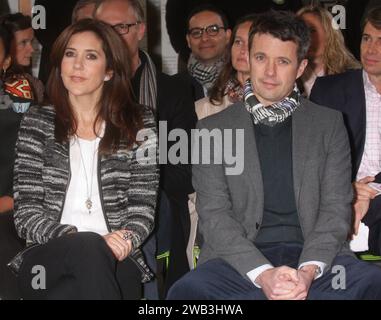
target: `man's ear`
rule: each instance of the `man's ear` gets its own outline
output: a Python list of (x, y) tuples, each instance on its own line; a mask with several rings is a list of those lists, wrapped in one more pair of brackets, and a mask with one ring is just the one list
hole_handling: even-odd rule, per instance
[(226, 32), (226, 45), (228, 45), (231, 37), (232, 31), (231, 33), (231, 29), (227, 29)]
[(141, 22), (138, 26), (138, 40), (141, 41), (144, 37), (146, 29), (146, 24), (143, 22)]
[(189, 49), (191, 49), (190, 41), (190, 37), (187, 33), (186, 35), (186, 39), (187, 43)]
[(299, 65), (296, 79), (298, 79), (304, 72), (304, 71), (308, 64), (308, 60), (307, 59), (303, 59)]

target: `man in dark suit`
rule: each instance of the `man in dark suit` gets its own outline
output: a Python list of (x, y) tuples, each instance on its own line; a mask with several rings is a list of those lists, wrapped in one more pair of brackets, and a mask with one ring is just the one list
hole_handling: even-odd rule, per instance
[[(381, 255), (381, 197), (377, 196), (381, 189), (380, 184), (381, 180), (375, 181), (375, 177), (381, 170), (381, 137), (380, 133), (381, 117), (380, 111), (381, 97), (381, 7), (377, 7), (369, 11), (364, 24), (361, 46), (361, 61), (363, 66), (362, 70), (349, 71), (343, 74), (318, 78), (312, 90), (310, 98), (314, 102), (325, 105), (343, 112), (346, 125), (350, 139), (352, 159), (352, 178), (356, 193), (354, 208), (355, 213), (354, 232), (357, 235), (361, 219), (369, 229), (368, 246), (370, 253)], [(366, 249), (366, 242), (364, 248), (359, 247), (360, 252)]]
[[(191, 129), (195, 127), (196, 117), (193, 101), (189, 87), (180, 79), (163, 74), (156, 69), (149, 55), (145, 52), (139, 49), (139, 43), (143, 38), (145, 31), (144, 12), (138, 0), (104, 0), (96, 10), (95, 17), (111, 25), (123, 38), (129, 51), (132, 63), (132, 84), (135, 95), (139, 103), (150, 106), (155, 110), (159, 123), (166, 123), (168, 132), (174, 129), (184, 129), (190, 138)], [(169, 199), (171, 217), (163, 216), (169, 212), (160, 211), (156, 221), (160, 227), (164, 228), (167, 236), (172, 235), (170, 261), (167, 281), (169, 282), (168, 286), (189, 270), (186, 254), (186, 246), (189, 237), (190, 223), (188, 205), (188, 195), (194, 191), (191, 182), (191, 169), (190, 164), (168, 164), (161, 165), (161, 176), (160, 181), (161, 195)], [(154, 242), (151, 237), (151, 241), (144, 245), (143, 250), (147, 257), (152, 260), (147, 263), (155, 270), (155, 255)], [(154, 299), (158, 297), (155, 289), (144, 287), (151, 292), (145, 298)], [(169, 137), (159, 130), (159, 141), (166, 141)], [(169, 141), (167, 150), (160, 150), (163, 156), (177, 141)]]
[[(303, 98), (295, 85), (296, 79), (301, 76), (307, 63), (305, 57), (310, 41), (308, 28), (301, 19), (287, 12), (270, 12), (259, 16), (249, 34), (250, 62), (250, 82), (245, 86), (245, 103), (238, 103), (214, 115), (199, 121), (197, 126), (204, 132), (210, 130), (233, 134), (245, 136), (240, 139), (214, 139), (212, 148), (203, 146), (210, 154), (210, 159), (218, 159), (218, 153), (245, 151), (242, 157), (244, 165), (241, 172), (232, 172), (230, 157), (211, 163), (207, 161), (193, 166), (193, 181), (197, 196), (196, 208), (200, 218), (199, 227), (204, 239), (198, 267), (186, 275), (173, 286), (168, 295), (169, 299), (310, 299), (381, 299), (381, 271), (378, 267), (358, 260), (349, 249), (346, 241), (350, 226), (352, 193), (351, 183), (350, 148), (341, 113), (314, 104)], [(345, 270), (345, 279), (338, 288), (333, 280), (337, 268)]]

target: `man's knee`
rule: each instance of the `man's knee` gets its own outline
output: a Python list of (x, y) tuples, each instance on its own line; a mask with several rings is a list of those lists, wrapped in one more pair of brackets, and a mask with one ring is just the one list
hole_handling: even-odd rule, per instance
[(207, 299), (209, 290), (208, 287), (208, 282), (205, 278), (202, 273), (197, 272), (197, 267), (195, 270), (191, 271), (186, 274), (176, 282), (172, 286), (169, 291), (167, 297), (168, 300), (191, 300), (196, 299), (198, 300), (203, 299)]

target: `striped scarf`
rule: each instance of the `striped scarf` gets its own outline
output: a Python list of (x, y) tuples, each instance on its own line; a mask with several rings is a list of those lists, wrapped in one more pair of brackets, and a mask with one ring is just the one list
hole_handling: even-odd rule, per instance
[(240, 83), (236, 78), (237, 77), (233, 77), (229, 79), (227, 83), (223, 94), (228, 96), (230, 101), (234, 103), (243, 101), (244, 91), (243, 92), (243, 87)]
[(156, 114), (157, 102), (157, 87), (156, 72), (156, 68), (152, 60), (146, 52), (142, 51), (146, 58), (146, 62), (143, 68), (141, 77), (140, 82), (139, 99), (139, 103), (143, 105), (149, 106)]
[(224, 57), (220, 58), (214, 63), (210, 65), (206, 65), (202, 63), (195, 58), (193, 54), (191, 54), (188, 63), (188, 70), (191, 76), (192, 76), (199, 82), (208, 90), (213, 86), (219, 75), (224, 65), (225, 61)]
[(246, 81), (244, 88), (244, 99), (246, 108), (252, 116), (254, 124), (262, 123), (269, 126), (273, 126), (286, 120), (297, 108), (300, 104), (300, 92), (295, 84), (293, 91), (286, 97), (283, 100), (268, 106), (262, 105), (258, 100), (253, 91), (250, 79)]

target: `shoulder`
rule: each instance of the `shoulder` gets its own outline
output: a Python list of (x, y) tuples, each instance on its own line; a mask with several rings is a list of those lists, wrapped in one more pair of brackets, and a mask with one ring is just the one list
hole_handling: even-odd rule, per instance
[(195, 103), (195, 107), (198, 118), (198, 119), (202, 119), (209, 116), (220, 112), (232, 104), (226, 95), (225, 95), (221, 104), (213, 104), (210, 99), (209, 97), (205, 97), (196, 101)]
[(334, 88), (342, 86), (347, 86), (353, 83), (357, 83), (362, 80), (362, 69), (357, 69), (355, 70), (349, 70), (341, 74), (329, 75), (322, 77), (318, 77), (314, 85), (314, 89), (316, 90), (316, 88), (320, 87), (326, 89)]
[(31, 121), (32, 120), (42, 125), (54, 122), (55, 114), (55, 110), (54, 106), (50, 105), (42, 106), (34, 105), (29, 108), (29, 109), (26, 113), (24, 119), (27, 120)]
[(216, 128), (240, 128), (249, 118), (250, 120), (250, 115), (246, 109), (244, 103), (240, 102), (228, 106), (230, 107), (221, 110), (221, 111), (211, 115), (198, 121), (198, 128), (203, 127), (211, 129)]
[(338, 119), (342, 118), (342, 112), (336, 110), (325, 106), (320, 105), (309, 100), (304, 98), (301, 98), (301, 107), (299, 111), (313, 117), (318, 123), (324, 124), (337, 121)]

